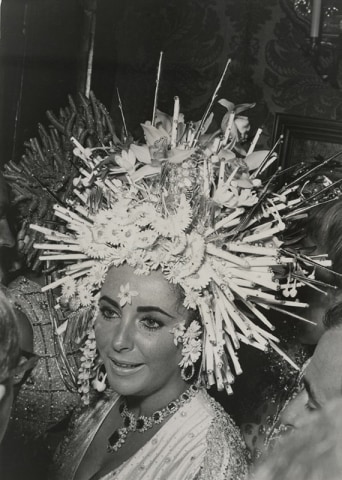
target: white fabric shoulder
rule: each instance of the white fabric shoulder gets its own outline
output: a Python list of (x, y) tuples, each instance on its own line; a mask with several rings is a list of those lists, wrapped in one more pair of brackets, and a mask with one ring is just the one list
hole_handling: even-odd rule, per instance
[(234, 423), (221, 406), (210, 397), (210, 401), (215, 414), (206, 436), (207, 446), (205, 454), (199, 474), (196, 476), (196, 480), (242, 480), (247, 478), (248, 474), (248, 465), (250, 462), (249, 454), (239, 429)]

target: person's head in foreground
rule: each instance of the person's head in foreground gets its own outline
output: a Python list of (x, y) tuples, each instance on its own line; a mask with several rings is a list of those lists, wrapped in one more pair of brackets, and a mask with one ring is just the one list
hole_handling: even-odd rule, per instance
[(6, 282), (6, 276), (8, 268), (8, 262), (9, 258), (8, 254), (10, 248), (11, 250), (15, 245), (15, 240), (10, 228), (9, 223), (9, 197), (8, 188), (5, 180), (2, 173), (0, 171), (0, 283)]
[(342, 304), (338, 304), (328, 311), (324, 321), (325, 331), (319, 340), (314, 352), (303, 371), (303, 375), (302, 380), (303, 388), (286, 406), (281, 415), (281, 420), (282, 424), (288, 427), (297, 429), (301, 427), (302, 423), (307, 421), (307, 414), (313, 411), (320, 409), (330, 400), (342, 396)]
[(254, 480), (340, 480), (342, 476), (342, 399), (335, 399), (327, 403), (324, 408), (312, 414), (309, 420), (298, 430), (279, 444), (269, 457), (258, 469), (253, 477)]
[[(316, 344), (323, 333), (325, 329), (323, 322), (326, 312), (332, 307), (342, 300), (342, 217), (341, 213), (342, 209), (342, 199), (338, 199), (318, 206), (312, 209), (309, 214), (309, 218), (305, 230), (304, 247), (304, 251), (313, 255), (326, 254), (328, 258), (332, 263), (330, 268), (316, 268), (315, 275), (318, 281), (323, 282), (322, 285), (317, 285), (321, 292), (306, 286), (300, 293), (301, 300), (306, 301), (309, 305), (304, 316), (308, 319), (316, 323), (316, 325), (305, 323), (300, 324), (300, 341), (305, 344)], [(324, 284), (335, 286), (336, 288), (327, 288)], [(329, 269), (339, 274), (335, 276)]]
[(0, 443), (4, 435), (9, 419), (13, 398), (13, 379), (19, 359), (19, 354), (18, 333), (15, 319), (13, 311), (8, 301), (0, 290)]
[(10, 415), (13, 398), (18, 392), (20, 388), (25, 382), (38, 360), (38, 356), (31, 352), (23, 350), (20, 345), (20, 331), (21, 323), (18, 319), (9, 301), (0, 289), (0, 443), (5, 432)]

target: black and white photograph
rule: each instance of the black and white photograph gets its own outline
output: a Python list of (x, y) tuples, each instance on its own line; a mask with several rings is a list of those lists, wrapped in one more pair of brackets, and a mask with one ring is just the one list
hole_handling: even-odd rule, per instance
[(342, 480), (342, 0), (0, 0), (0, 480), (323, 480)]

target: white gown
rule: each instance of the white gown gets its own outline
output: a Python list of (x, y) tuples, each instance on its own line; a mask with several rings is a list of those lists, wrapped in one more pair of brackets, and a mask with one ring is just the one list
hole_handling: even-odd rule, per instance
[[(215, 480), (239, 480), (245, 478), (247, 472), (246, 453), (245, 447), (238, 430), (230, 418), (219, 405), (207, 393), (203, 388), (187, 403), (182, 406), (142, 448), (115, 470), (103, 476), (101, 480), (192, 480), (196, 479)], [(94, 408), (83, 413), (74, 424), (70, 437), (66, 439), (62, 445), (56, 461), (57, 470), (54, 478), (60, 480), (72, 480), (85, 453), (95, 435), (98, 428), (119, 397), (115, 395), (110, 400), (102, 401)]]

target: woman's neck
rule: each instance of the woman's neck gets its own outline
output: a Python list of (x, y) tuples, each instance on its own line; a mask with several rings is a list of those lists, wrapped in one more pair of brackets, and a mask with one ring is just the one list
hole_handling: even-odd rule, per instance
[(173, 388), (172, 390), (168, 391), (158, 391), (147, 396), (127, 396), (126, 399), (128, 408), (135, 413), (136, 416), (144, 415), (145, 416), (151, 416), (155, 412), (164, 408), (171, 402), (179, 398), (186, 390), (190, 388), (191, 384), (184, 382), (179, 384), (177, 389)]

